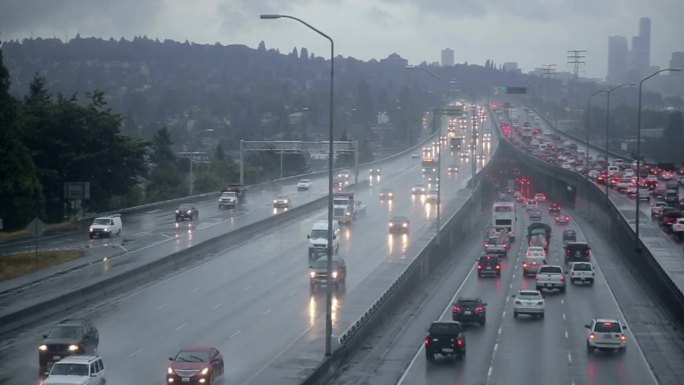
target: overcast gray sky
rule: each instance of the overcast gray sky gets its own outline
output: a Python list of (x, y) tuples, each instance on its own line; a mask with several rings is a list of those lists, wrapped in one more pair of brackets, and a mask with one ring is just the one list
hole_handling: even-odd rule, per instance
[(0, 0), (0, 39), (7, 40), (33, 36), (71, 38), (78, 32), (83, 36), (126, 38), (141, 35), (161, 39), (188, 40), (201, 43), (244, 44), (254, 48), (263, 39), (268, 48), (277, 48), (287, 53), (294, 47), (305, 47), (319, 56), (328, 56), (329, 47), (326, 41), (291, 20), (259, 20), (260, 13), (280, 13), (293, 15), (306, 20), (335, 39), (336, 53), (364, 60), (385, 57), (394, 51), (413, 63), (439, 61), (441, 48), (454, 48), (456, 61), (483, 64), (487, 58), (499, 63), (516, 60), (525, 72), (546, 63), (556, 63), (558, 71), (567, 70), (567, 51), (573, 49), (587, 49), (586, 77), (605, 77), (607, 65), (607, 41), (609, 35), (625, 35), (629, 39), (638, 32), (638, 19), (642, 16), (652, 17), (652, 41), (651, 64), (668, 67), (671, 52), (684, 50), (684, 0), (297, 0)]

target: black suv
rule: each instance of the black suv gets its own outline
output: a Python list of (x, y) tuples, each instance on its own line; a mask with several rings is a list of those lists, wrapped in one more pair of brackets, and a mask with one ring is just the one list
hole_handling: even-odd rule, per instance
[(431, 324), (428, 330), (428, 335), (425, 339), (425, 349), (427, 361), (434, 361), (436, 353), (445, 356), (457, 356), (460, 360), (466, 355), (466, 343), (465, 334), (463, 328), (459, 322), (449, 321), (436, 321)]
[(469, 322), (478, 323), (482, 326), (484, 326), (486, 322), (486, 308), (487, 304), (483, 302), (481, 298), (477, 297), (460, 297), (453, 306), (452, 311), (452, 320), (464, 323)]
[(178, 209), (176, 210), (175, 215), (176, 222), (181, 221), (187, 219), (192, 220), (198, 218), (198, 211), (194, 205), (185, 203), (180, 205)]
[(478, 277), (482, 277), (486, 275), (493, 275), (497, 277), (501, 277), (501, 265), (497, 256), (482, 254), (478, 259), (477, 269)]
[(43, 342), (38, 346), (39, 356), (39, 373), (42, 375), (47, 373), (52, 365), (63, 358), (72, 355), (95, 355), (99, 344), (99, 332), (89, 319), (67, 319), (52, 328), (47, 334), (43, 336)]
[(573, 262), (590, 262), (590, 248), (586, 242), (569, 242), (564, 246), (565, 252), (565, 263), (569, 264)]

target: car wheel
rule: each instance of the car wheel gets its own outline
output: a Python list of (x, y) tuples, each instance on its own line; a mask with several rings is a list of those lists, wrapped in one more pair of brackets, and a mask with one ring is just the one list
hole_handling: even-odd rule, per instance
[(482, 274), (478, 272), (478, 278), (482, 278)]
[(544, 314), (543, 312), (539, 314), (539, 317), (543, 319), (545, 314), (545, 312)]
[(576, 284), (576, 280), (574, 278), (572, 279), (571, 280), (571, 284)]
[(426, 350), (426, 360), (430, 362), (433, 362), (435, 360), (435, 356), (432, 352), (427, 349)]
[(497, 277), (500, 278), (501, 276), (501, 272), (499, 272), (501, 271), (497, 272)]
[(89, 235), (89, 239), (93, 239), (93, 235)]
[(513, 315), (514, 318), (518, 318), (518, 312), (514, 312)]
[(626, 352), (626, 346), (624, 346), (622, 347), (617, 349), (618, 351), (618, 353), (623, 354)]
[(588, 341), (586, 345), (587, 347), (587, 352), (589, 353), (593, 353), (593, 352), (595, 348), (590, 345), (589, 345)]
[(482, 318), (484, 319), (481, 319), (479, 323), (480, 323), (481, 326), (485, 326), (486, 322), (486, 318)]

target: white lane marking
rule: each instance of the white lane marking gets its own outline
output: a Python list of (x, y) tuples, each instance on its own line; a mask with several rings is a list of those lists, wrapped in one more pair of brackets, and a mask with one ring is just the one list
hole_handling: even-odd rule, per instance
[(488, 370), (487, 375), (488, 378), (491, 377), (492, 372), (493, 368), (491, 365)]
[(269, 309), (264, 312), (261, 314), (264, 316), (268, 315), (272, 310), (273, 309)]
[(292, 291), (289, 295), (289, 297), (290, 297), (294, 296), (297, 292), (297, 290)]
[(564, 299), (561, 299), (561, 303), (563, 306), (564, 302)]
[(505, 302), (508, 303), (510, 298), (510, 297), (507, 296)]
[(165, 303), (163, 304), (156, 307), (155, 306), (155, 310), (160, 310), (166, 307), (168, 305)]
[(185, 323), (179, 326), (175, 329), (173, 330), (176, 332), (180, 331), (182, 329), (186, 326), (188, 325)]
[(196, 292), (201, 289), (201, 286), (199, 286), (195, 288), (191, 291)]
[(128, 250), (124, 247), (125, 246), (120, 245), (119, 246), (124, 252), (128, 253), (130, 251)]
[(230, 337), (231, 339), (237, 336), (242, 333), (242, 330), (238, 330), (237, 332), (233, 333)]
[(505, 309), (502, 313), (502, 318), (505, 318), (506, 313)]
[(497, 351), (498, 347), (498, 343), (495, 343), (494, 347), (494, 351)]
[(499, 327), (498, 332), (499, 336), (502, 332), (502, 327)]
[(569, 335), (567, 329), (564, 333), (566, 339), (570, 338), (569, 337)]
[(563, 320), (566, 320), (566, 315), (564, 312), (562, 315)]
[(569, 352), (567, 356), (568, 358), (568, 362), (571, 363), (572, 363), (572, 357), (570, 353)]
[(161, 233), (158, 235), (160, 235), (170, 240), (172, 239), (176, 239), (175, 238), (166, 234)]
[(140, 348), (139, 349), (135, 351), (128, 355), (129, 357), (133, 357), (139, 353), (144, 349)]
[(216, 304), (212, 307), (214, 310), (217, 309), (222, 306), (222, 303), (218, 303)]
[[(454, 295), (449, 303), (442, 313), (439, 319), (443, 318), (450, 309), (452, 305), (456, 300), (460, 292), (472, 274), (475, 269), (476, 264), (473, 264), (467, 275), (457, 289)], [(424, 348), (424, 344), (421, 342), (420, 346), (402, 375), (396, 384), (398, 385), (402, 384), (412, 367), (415, 363), (418, 357)], [(490, 369), (491, 372), (491, 366)]]
[(511, 284), (513, 283), (509, 284), (509, 289), (512, 289), (512, 285), (514, 284)]

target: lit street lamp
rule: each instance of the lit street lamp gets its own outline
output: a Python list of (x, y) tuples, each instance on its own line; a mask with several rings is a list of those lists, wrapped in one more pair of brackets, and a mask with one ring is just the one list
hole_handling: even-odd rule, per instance
[(608, 172), (608, 163), (609, 141), (609, 135), (610, 119), (609, 121), (610, 113), (610, 96), (612, 92), (620, 88), (627, 86), (636, 86), (636, 83), (624, 83), (609, 89), (611, 90), (606, 91), (606, 127), (606, 136), (605, 157), (606, 163), (605, 167), (606, 171), (605, 188), (605, 194), (607, 198), (609, 194), (609, 187), (607, 178)]
[(636, 154), (637, 168), (636, 193), (636, 210), (635, 217), (636, 236), (635, 240), (636, 246), (636, 250), (640, 251), (640, 226), (639, 228), (640, 218), (639, 212), (640, 208), (640, 199), (639, 199), (641, 179), (641, 167), (642, 163), (641, 156), (641, 117), (642, 95), (642, 87), (644, 82), (657, 75), (663, 72), (678, 72), (682, 69), (669, 68), (660, 70), (640, 80), (639, 85), (638, 111), (637, 120), (637, 156)]
[[(294, 20), (304, 25), (330, 41), (330, 62), (331, 67), (330, 74), (329, 129), (329, 160), (328, 165), (329, 169), (328, 192), (328, 230), (327, 253), (327, 276), (332, 277), (332, 249), (333, 233), (332, 229), (333, 213), (333, 164), (334, 152), (333, 143), (334, 139), (333, 128), (333, 102), (334, 80), (334, 42), (332, 38), (306, 22), (296, 17), (287, 15), (271, 14), (261, 14), (260, 19), (274, 19), (285, 18)], [(331, 356), (332, 316), (332, 293), (333, 285), (328, 283), (326, 291), (326, 329), (325, 356)]]

